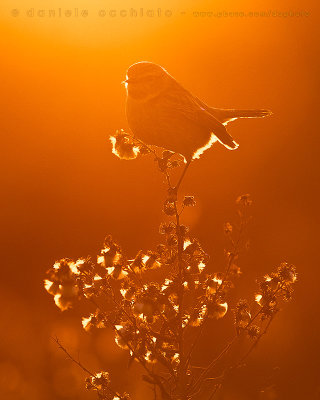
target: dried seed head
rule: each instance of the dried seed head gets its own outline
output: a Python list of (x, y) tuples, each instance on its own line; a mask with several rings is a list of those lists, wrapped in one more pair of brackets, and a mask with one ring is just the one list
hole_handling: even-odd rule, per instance
[(187, 207), (192, 207), (196, 205), (196, 203), (194, 197), (195, 196), (185, 196), (183, 201), (183, 205)]
[(120, 133), (118, 130), (114, 136), (110, 136), (110, 140), (112, 144), (112, 153), (116, 155), (119, 158), (125, 160), (131, 160), (137, 158), (141, 149), (135, 144), (130, 136), (123, 131), (121, 129)]

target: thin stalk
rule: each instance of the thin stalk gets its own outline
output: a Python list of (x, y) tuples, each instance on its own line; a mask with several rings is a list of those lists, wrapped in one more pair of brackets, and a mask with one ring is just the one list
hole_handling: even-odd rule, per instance
[[(64, 352), (71, 361), (77, 365), (86, 373), (90, 376), (95, 378), (95, 374), (89, 370), (84, 366), (83, 366), (81, 362), (76, 360), (67, 350), (61, 343), (57, 337), (53, 338), (52, 338), (58, 346), (60, 350)], [(115, 397), (119, 397), (119, 394), (115, 391), (109, 386), (104, 387), (105, 391), (106, 390), (110, 393)]]
[(174, 202), (173, 201), (174, 206), (176, 223), (177, 243), (177, 253), (178, 275), (178, 283), (179, 287), (178, 292), (178, 305), (179, 309), (178, 314), (179, 325), (178, 330), (178, 345), (179, 361), (177, 375), (177, 380), (178, 392), (181, 400), (187, 400), (185, 379), (186, 375), (186, 365), (184, 354), (184, 333), (183, 326), (184, 304), (184, 296), (183, 285), (184, 269), (182, 256), (183, 250), (183, 238), (181, 234), (180, 215), (177, 204), (178, 200), (178, 190), (181, 184), (186, 172), (190, 162), (188, 162), (175, 188), (172, 188), (171, 183), (170, 177), (167, 171), (165, 171), (165, 174), (168, 185), (168, 191), (174, 191), (176, 196)]

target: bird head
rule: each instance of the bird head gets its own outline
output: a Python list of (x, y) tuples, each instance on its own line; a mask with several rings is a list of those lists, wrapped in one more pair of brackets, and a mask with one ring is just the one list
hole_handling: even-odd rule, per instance
[(143, 61), (144, 62), (139, 62), (132, 65), (127, 69), (126, 79), (123, 83), (125, 84), (127, 91), (128, 95), (134, 99), (143, 101), (151, 99), (158, 96), (160, 93), (166, 89), (169, 83), (173, 78), (169, 75), (165, 69), (158, 65), (154, 63)]

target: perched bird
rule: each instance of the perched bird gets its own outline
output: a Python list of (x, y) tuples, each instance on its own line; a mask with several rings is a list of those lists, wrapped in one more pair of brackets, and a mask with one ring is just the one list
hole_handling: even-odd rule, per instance
[(244, 110), (212, 108), (192, 94), (180, 84), (161, 66), (151, 62), (142, 61), (131, 65), (127, 71), (125, 83), (127, 92), (126, 113), (129, 126), (134, 136), (146, 144), (158, 146), (184, 156), (188, 164), (193, 158), (198, 158), (201, 153), (212, 145), (217, 140), (227, 148), (231, 150), (237, 149), (238, 145), (226, 129), (227, 123), (238, 118), (257, 118), (272, 115), (271, 111), (263, 109)]

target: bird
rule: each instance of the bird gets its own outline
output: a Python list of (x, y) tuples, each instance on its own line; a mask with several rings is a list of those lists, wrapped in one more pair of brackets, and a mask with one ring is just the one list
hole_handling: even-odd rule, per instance
[(196, 159), (216, 141), (220, 142), (223, 146), (230, 150), (236, 150), (239, 145), (228, 132), (226, 127), (228, 123), (239, 118), (259, 118), (269, 116), (272, 112), (266, 109), (223, 109), (211, 107), (187, 90), (164, 68), (156, 63), (145, 61), (141, 61), (133, 64), (127, 69), (126, 78), (123, 82), (126, 88), (127, 95), (126, 100), (126, 115), (129, 127), (134, 137), (138, 139), (147, 145), (154, 145), (182, 155), (188, 167), (192, 160)]

